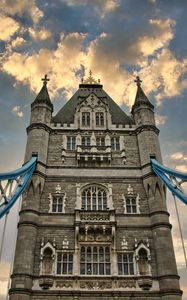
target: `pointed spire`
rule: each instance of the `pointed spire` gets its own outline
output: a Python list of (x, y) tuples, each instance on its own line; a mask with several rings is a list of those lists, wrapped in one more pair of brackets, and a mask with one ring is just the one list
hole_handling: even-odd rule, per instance
[(138, 75), (135, 80), (135, 81), (137, 85), (137, 91), (134, 104), (132, 107), (132, 113), (133, 113), (135, 109), (140, 108), (142, 106), (147, 106), (147, 107), (152, 109), (153, 111), (154, 107), (149, 100), (145, 94), (141, 86), (142, 81)]
[(35, 104), (38, 103), (44, 103), (48, 104), (53, 110), (53, 105), (50, 99), (47, 87), (47, 84), (50, 79), (45, 74), (44, 78), (40, 79), (43, 81), (43, 85), (40, 91), (36, 97), (33, 103)]

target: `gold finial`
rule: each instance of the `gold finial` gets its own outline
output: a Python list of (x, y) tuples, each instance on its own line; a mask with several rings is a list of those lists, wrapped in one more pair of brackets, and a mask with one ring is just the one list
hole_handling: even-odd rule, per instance
[(140, 87), (142, 82), (142, 81), (139, 76), (136, 76), (136, 80), (133, 81), (136, 82), (138, 87)]
[(93, 78), (93, 73), (90, 69), (89, 74), (89, 75), (87, 79), (85, 81), (83, 77), (81, 81), (83, 84), (99, 84), (97, 83), (101, 81), (96, 82), (98, 81)]
[(45, 74), (44, 78), (40, 79), (43, 81), (43, 85), (47, 85), (47, 82), (51, 80), (47, 77), (47, 74)]

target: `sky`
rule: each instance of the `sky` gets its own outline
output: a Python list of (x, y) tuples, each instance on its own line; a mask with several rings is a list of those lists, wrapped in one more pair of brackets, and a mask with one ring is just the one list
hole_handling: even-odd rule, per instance
[[(29, 124), (30, 114), (30, 105), (35, 98), (41, 87), (44, 74), (48, 74), (50, 81), (48, 85), (49, 92), (54, 105), (55, 114), (77, 89), (82, 77), (87, 76), (91, 68), (94, 77), (99, 78), (106, 92), (129, 114), (135, 97), (136, 87), (134, 82), (135, 76), (139, 75), (142, 81), (142, 86), (150, 101), (154, 104), (157, 125), (160, 130), (160, 141), (164, 164), (169, 167), (187, 173), (187, 43), (187, 0), (57, 0), (53, 1), (35, 0), (1, 0), (0, 13), (0, 22), (1, 26), (0, 35), (0, 172), (13, 170), (21, 166), (23, 162), (26, 140), (26, 128)], [(17, 206), (9, 216), (8, 226), (0, 269), (0, 299), (5, 299), (7, 280), (10, 268), (10, 261), (13, 254)], [(173, 226), (172, 230), (178, 269), (181, 279), (181, 287), (184, 291), (183, 299), (187, 300), (187, 272), (184, 261), (174, 205), (172, 197), (168, 192), (167, 200), (168, 208), (171, 215), (170, 220)], [(187, 249), (187, 207), (178, 201), (178, 206), (186, 249)]]

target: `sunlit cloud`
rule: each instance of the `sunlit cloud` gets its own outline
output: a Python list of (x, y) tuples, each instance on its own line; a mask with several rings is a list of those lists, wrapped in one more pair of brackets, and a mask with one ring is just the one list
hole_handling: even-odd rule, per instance
[(166, 123), (167, 119), (167, 117), (162, 115), (156, 114), (155, 115), (155, 121), (157, 126), (162, 125), (164, 125)]
[(20, 27), (19, 23), (17, 22), (13, 19), (11, 17), (0, 15), (0, 22), (1, 26), (0, 35), (0, 40), (5, 41), (9, 40), (18, 30)]
[(20, 118), (24, 117), (23, 116), (23, 112), (21, 111), (21, 107), (20, 106), (16, 106), (12, 108), (11, 112), (18, 116)]
[(19, 37), (15, 37), (17, 38), (11, 41), (11, 48), (16, 48), (21, 46), (27, 43), (27, 42), (24, 38), (17, 36)]
[(50, 35), (52, 35), (50, 31), (44, 28), (42, 28), (39, 30), (33, 28), (29, 28), (29, 30), (28, 30), (30, 35), (32, 39), (37, 40), (42, 40), (40, 41), (48, 39), (52, 36)]
[(91, 0), (93, 1), (87, 0), (62, 0), (67, 3), (68, 6), (75, 6), (84, 5), (88, 5), (88, 4), (93, 6), (94, 8), (103, 13), (107, 13), (112, 11), (116, 8), (117, 8), (119, 4), (118, 2), (120, 1), (116, 0)]
[(3, 13), (14, 16), (14, 15), (18, 15), (20, 16), (25, 13), (29, 15), (31, 18), (34, 24), (37, 24), (42, 16), (43, 18), (43, 13), (37, 6), (35, 0), (13, 0), (15, 1), (9, 0), (2, 0), (1, 3), (1, 7), (0, 9)]

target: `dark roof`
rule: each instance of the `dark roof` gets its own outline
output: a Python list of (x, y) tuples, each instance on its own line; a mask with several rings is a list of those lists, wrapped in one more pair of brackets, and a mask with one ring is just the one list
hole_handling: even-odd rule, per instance
[(134, 104), (132, 107), (132, 113), (135, 108), (139, 108), (142, 104), (147, 106), (152, 109), (154, 109), (154, 107), (149, 100), (145, 94), (141, 86), (139, 84), (137, 90), (137, 91)]
[(116, 104), (106, 92), (102, 89), (102, 85), (98, 84), (93, 85), (91, 84), (81, 84), (80, 83), (79, 88), (76, 92), (71, 98), (60, 110), (52, 119), (52, 123), (65, 123), (69, 124), (74, 122), (74, 115), (76, 110), (77, 104), (78, 104), (83, 101), (92, 93), (94, 93), (97, 97), (108, 105), (112, 118), (112, 123), (115, 124), (121, 124), (123, 125), (128, 124), (132, 124), (134, 123), (133, 119), (130, 118), (132, 117), (127, 116), (125, 112)]
[(47, 87), (46, 83), (45, 85), (44, 83), (40, 91), (36, 97), (33, 103), (33, 104), (40, 103), (47, 103), (53, 110), (53, 105), (50, 99)]

